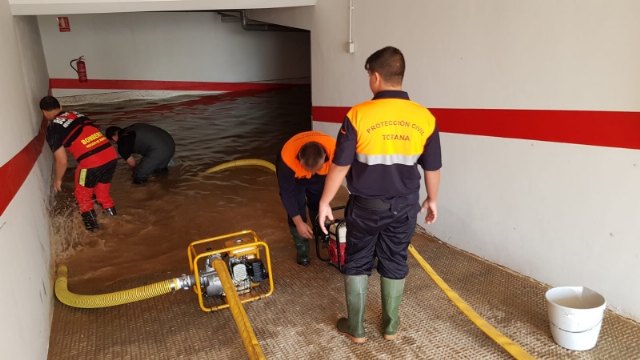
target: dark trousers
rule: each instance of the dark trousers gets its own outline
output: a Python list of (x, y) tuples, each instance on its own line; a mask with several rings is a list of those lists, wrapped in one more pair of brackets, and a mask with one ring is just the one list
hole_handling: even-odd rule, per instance
[(344, 271), (345, 275), (370, 275), (377, 259), (377, 270), (381, 276), (391, 279), (404, 279), (408, 273), (407, 258), (408, 254), (407, 250), (416, 227), (417, 215), (420, 208), (417, 193), (415, 196), (396, 198), (388, 200), (369, 199), (351, 195), (348, 203), (345, 217), (347, 228), (347, 241)]
[(135, 167), (133, 176), (135, 181), (144, 182), (154, 173), (167, 171), (166, 170), (175, 152), (175, 145), (172, 143), (154, 150), (149, 153), (144, 155), (140, 161)]

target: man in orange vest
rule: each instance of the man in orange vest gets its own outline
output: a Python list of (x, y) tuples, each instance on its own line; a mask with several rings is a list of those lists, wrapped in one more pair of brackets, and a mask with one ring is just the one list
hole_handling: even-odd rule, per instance
[(93, 196), (103, 208), (106, 215), (116, 216), (115, 204), (109, 193), (111, 180), (115, 171), (117, 160), (116, 151), (107, 139), (91, 121), (88, 117), (74, 111), (63, 111), (58, 100), (52, 96), (42, 98), (39, 105), (44, 117), (48, 122), (46, 134), (46, 140), (53, 153), (55, 163), (53, 185), (55, 191), (59, 193), (62, 189), (62, 179), (67, 168), (68, 160), (66, 150), (68, 150), (78, 163), (75, 173), (75, 185), (74, 194), (79, 207), (85, 228), (90, 231), (98, 229), (97, 215), (94, 209)]
[(313, 229), (307, 222), (307, 207), (312, 222), (317, 219), (319, 201), (324, 187), (325, 178), (333, 158), (336, 142), (332, 137), (317, 131), (307, 131), (295, 135), (284, 144), (276, 162), (276, 169), (281, 200), (288, 216), (288, 224), (296, 247), (297, 255), (296, 260), (299, 265), (306, 267), (309, 263), (309, 239), (313, 238)]

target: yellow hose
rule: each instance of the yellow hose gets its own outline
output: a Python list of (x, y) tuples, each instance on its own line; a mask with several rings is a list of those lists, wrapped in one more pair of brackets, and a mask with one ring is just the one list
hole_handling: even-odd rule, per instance
[(208, 174), (220, 171), (229, 168), (243, 166), (258, 166), (266, 168), (274, 172), (276, 171), (274, 164), (265, 160), (259, 159), (240, 159), (226, 162), (213, 167), (203, 173)]
[(151, 298), (166, 294), (174, 291), (180, 288), (178, 279), (171, 279), (131, 289), (111, 293), (96, 295), (80, 295), (72, 293), (68, 290), (67, 277), (68, 269), (63, 265), (58, 268), (58, 276), (55, 282), (55, 293), (60, 302), (72, 307), (83, 308), (100, 308), (121, 305)]
[(239, 332), (242, 341), (248, 354), (249, 360), (261, 360), (266, 359), (259, 344), (248, 317), (239, 297), (230, 275), (226, 264), (220, 259), (213, 260), (213, 266), (220, 278), (221, 284), (225, 293), (226, 300), (230, 307), (230, 310)]
[(497, 329), (490, 324), (485, 320), (476, 312), (454, 291), (447, 285), (444, 281), (422, 257), (411, 244), (408, 250), (432, 279), (444, 292), (457, 307), (481, 330), (502, 347), (517, 360), (532, 360), (534, 358), (517, 344), (505, 336)]

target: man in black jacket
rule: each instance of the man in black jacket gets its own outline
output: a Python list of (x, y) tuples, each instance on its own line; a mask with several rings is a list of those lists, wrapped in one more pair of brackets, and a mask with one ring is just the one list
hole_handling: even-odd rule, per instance
[[(106, 131), (106, 135), (108, 139), (117, 143), (118, 152), (133, 171), (133, 183), (138, 184), (144, 184), (152, 174), (165, 173), (168, 171), (168, 165), (175, 152), (175, 143), (171, 135), (164, 130), (156, 126), (142, 123), (136, 123), (122, 129), (122, 128), (115, 126), (108, 127)], [(141, 161), (137, 164), (132, 154), (138, 154), (142, 156)]]

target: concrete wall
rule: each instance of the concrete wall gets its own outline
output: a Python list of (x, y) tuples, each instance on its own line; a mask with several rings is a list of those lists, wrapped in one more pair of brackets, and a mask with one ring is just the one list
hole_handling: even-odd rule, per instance
[[(414, 100), (428, 107), (449, 109), (447, 114), (476, 109), (472, 113), (488, 116), (465, 119), (468, 129), (493, 121), (493, 109), (520, 109), (527, 116), (504, 120), (503, 126), (515, 126), (532, 135), (531, 140), (493, 136), (479, 136), (462, 132), (442, 134), (443, 160), (439, 221), (428, 229), (443, 241), (551, 285), (585, 285), (602, 293), (616, 312), (640, 321), (640, 289), (629, 282), (640, 276), (639, 186), (640, 175), (640, 115), (640, 24), (634, 17), (640, 10), (640, 2), (624, 0), (607, 3), (597, 0), (528, 1), (492, 0), (435, 1), (411, 0), (393, 3), (381, 0), (354, 0), (352, 34), (356, 52), (350, 55), (345, 47), (349, 34), (349, 10), (347, 2), (320, 0), (314, 8), (291, 10), (257, 10), (250, 13), (258, 19), (282, 24), (297, 23), (299, 18), (310, 19), (312, 51), (312, 98), (314, 109), (347, 107), (371, 97), (363, 64), (370, 53), (388, 44), (399, 47), (408, 59), (405, 86)], [(578, 132), (614, 146), (588, 146), (572, 139)], [(336, 135), (338, 125), (321, 117), (313, 124), (315, 128)], [(578, 125), (561, 131), (549, 126), (547, 115), (557, 116), (561, 125), (566, 120)], [(535, 133), (552, 131), (561, 141), (536, 141)], [(629, 116), (625, 126), (613, 127), (607, 116)], [(439, 120), (444, 131), (450, 120), (444, 115)], [(614, 147), (625, 137), (631, 146)], [(586, 116), (598, 116), (598, 122), (587, 122)], [(567, 119), (552, 110), (566, 110)]]
[(3, 45), (3, 54), (0, 59), (0, 105), (6, 112), (0, 119), (4, 131), (0, 132), (0, 194), (0, 198), (4, 211), (0, 211), (0, 271), (6, 278), (4, 289), (0, 294), (0, 357), (4, 359), (46, 359), (52, 312), (53, 295), (47, 209), (52, 158), (48, 150), (40, 157), (40, 151), (44, 138), (38, 135), (42, 122), (42, 117), (38, 109), (38, 100), (47, 93), (48, 78), (36, 17), (11, 17), (7, 0), (0, 0), (0, 41)]
[(169, 81), (182, 82), (284, 82), (297, 81), (301, 78), (308, 80), (310, 72), (309, 32), (286, 32), (244, 31), (239, 22), (222, 22), (220, 15), (213, 12), (167, 12), (163, 13), (137, 13), (74, 15), (68, 16), (71, 32), (59, 32), (56, 17), (52, 16), (38, 16), (50, 78), (55, 79), (77, 79), (77, 75), (69, 65), (69, 61), (82, 55), (86, 57), (87, 71), (90, 81), (105, 80)]

